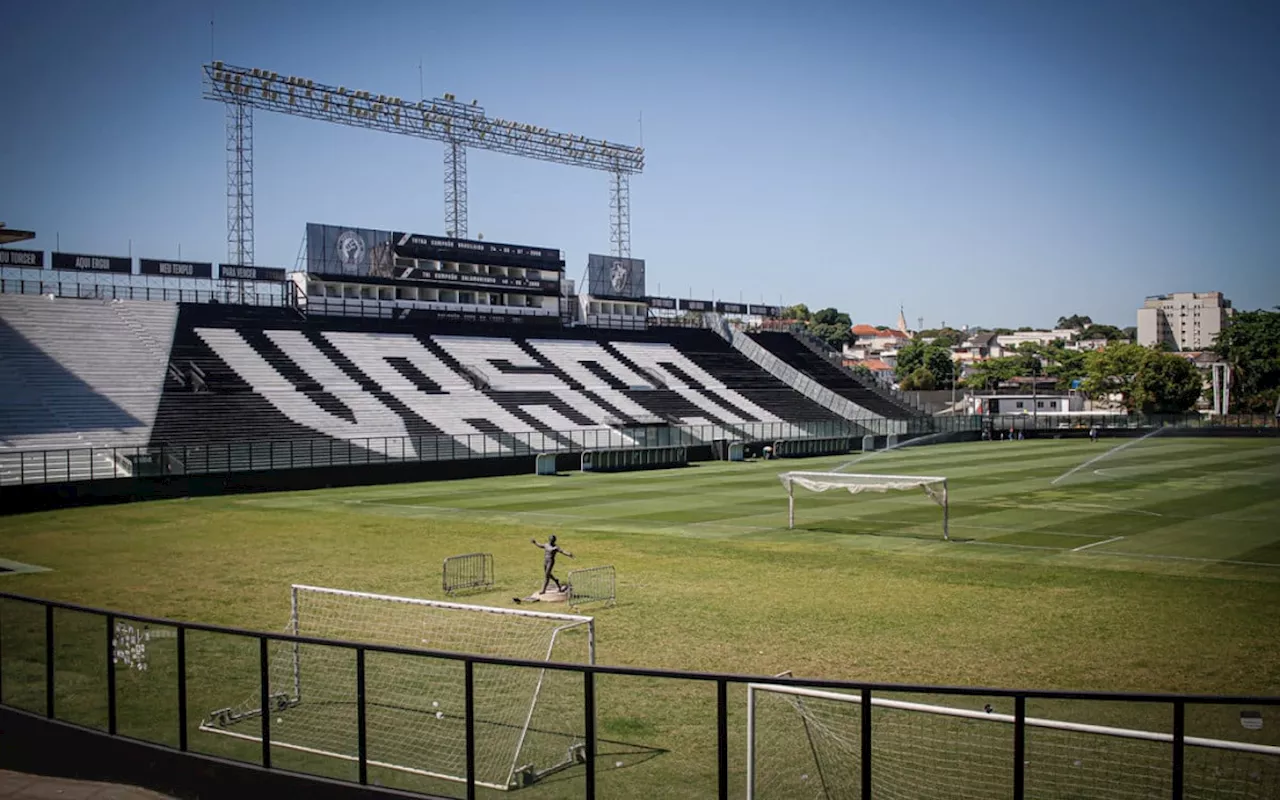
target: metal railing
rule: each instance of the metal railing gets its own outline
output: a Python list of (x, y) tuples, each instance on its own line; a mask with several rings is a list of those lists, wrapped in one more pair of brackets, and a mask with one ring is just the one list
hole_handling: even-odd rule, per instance
[[(243, 650), (248, 673), (265, 710), (270, 708), (271, 644), (320, 647), (348, 652), (356, 669), (334, 672), (327, 680), (351, 682), (349, 687), (331, 687), (354, 701), (356, 778), (327, 778), (362, 785), (370, 784), (369, 709), (380, 701), (365, 677), (370, 655), (391, 655), (414, 659), (462, 663), (462, 716), (466, 757), (465, 797), (476, 797), (475, 755), (477, 746), (476, 667), (545, 670), (579, 677), (581, 717), (573, 726), (581, 733), (585, 752), (574, 777), (581, 777), (583, 798), (597, 797), (598, 715), (609, 712), (596, 691), (599, 675), (655, 679), (662, 688), (646, 687), (647, 706), (660, 715), (672, 705), (661, 700), (664, 690), (681, 697), (682, 717), (690, 716), (689, 694), (682, 686), (690, 682), (714, 687), (716, 797), (731, 797), (729, 689), (744, 690), (751, 683), (853, 692), (861, 711), (860, 798), (869, 798), (879, 760), (876, 755), (877, 726), (871, 723), (873, 707), (888, 695), (970, 697), (1013, 705), (1012, 730), (1004, 743), (1010, 771), (1000, 779), (1008, 783), (990, 787), (993, 796), (1025, 798), (1028, 771), (1036, 766), (1027, 760), (1028, 701), (1075, 701), (1097, 705), (1162, 706), (1170, 732), (1144, 733), (1149, 741), (1167, 743), (1165, 770), (1169, 800), (1182, 800), (1188, 784), (1205, 777), (1188, 772), (1186, 751), (1210, 741), (1235, 754), (1250, 753), (1264, 760), (1263, 793), (1276, 779), (1280, 748), (1258, 743), (1255, 736), (1229, 741), (1195, 738), (1188, 731), (1188, 710), (1206, 706), (1270, 708), (1280, 706), (1280, 697), (1071, 691), (915, 685), (548, 662), (370, 644), (166, 619), (0, 592), (0, 705), (112, 737), (128, 738), (198, 756), (209, 753), (192, 748), (192, 733), (199, 731), (199, 712), (193, 717), (191, 676), (201, 679), (201, 702), (225, 701), (229, 687), (208, 686), (229, 650), (193, 643), (193, 633), (210, 634), (257, 645)], [(173, 637), (177, 654), (170, 674), (149, 673), (148, 680), (172, 682), (155, 690), (177, 702), (172, 732), (121, 730), (121, 682), (116, 672), (135, 666), (136, 652), (119, 650), (118, 623), (148, 626)], [(279, 769), (273, 761), (273, 713), (261, 713), (256, 763), (265, 770)], [(954, 734), (930, 745), (960, 749), (964, 743)], [(61, 701), (76, 701), (69, 713)], [(741, 720), (740, 709), (734, 707), (734, 721)], [(647, 724), (641, 727), (658, 730), (666, 726)], [(1071, 786), (1055, 787), (1069, 795)], [(164, 716), (152, 711), (152, 722)]]
[[(222, 285), (226, 288), (208, 289), (123, 283), (104, 283), (56, 279), (28, 279), (0, 278), (0, 294), (47, 295), (68, 299), (129, 300), (161, 301), (165, 302), (282, 307), (288, 304), (283, 282), (244, 282), (244, 288), (239, 287), (238, 282), (230, 281)], [(263, 284), (268, 291), (258, 291), (258, 284)], [(208, 284), (217, 285), (219, 281), (207, 280)]]
[(168, 475), (190, 475), (337, 466), (468, 460), (535, 455), (541, 453), (578, 453), (586, 450), (694, 446), (718, 440), (769, 441), (794, 438), (877, 435), (932, 432), (927, 420), (869, 420), (856, 421), (829, 421), (647, 426), (581, 429), (554, 433), (536, 432), (368, 437), (347, 439), (323, 437), (292, 439), (259, 439), (221, 443), (100, 447), (47, 450), (0, 450), (0, 486)]

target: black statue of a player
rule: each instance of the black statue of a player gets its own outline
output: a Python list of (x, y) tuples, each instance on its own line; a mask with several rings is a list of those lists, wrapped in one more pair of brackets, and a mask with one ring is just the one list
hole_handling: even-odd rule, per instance
[(547, 544), (539, 544), (535, 539), (531, 539), (532, 543), (544, 550), (544, 584), (541, 591), (545, 593), (549, 584), (554, 581), (559, 592), (565, 588), (553, 574), (557, 553), (562, 553), (568, 557), (573, 558), (571, 553), (559, 547), (556, 543), (557, 539), (555, 535), (551, 535)]

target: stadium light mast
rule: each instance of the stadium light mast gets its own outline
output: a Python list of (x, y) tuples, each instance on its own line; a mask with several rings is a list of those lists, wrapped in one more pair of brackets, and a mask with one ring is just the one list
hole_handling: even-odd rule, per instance
[(253, 265), (253, 166), (252, 143), (253, 109), (259, 109), (322, 121), (433, 140), (444, 144), (445, 226), (449, 235), (467, 239), (466, 149), (474, 148), (602, 171), (610, 174), (610, 239), (614, 256), (630, 257), (630, 222), (629, 177), (644, 170), (644, 148), (552, 131), (542, 127), (487, 116), (478, 103), (459, 103), (453, 94), (412, 103), (398, 97), (333, 86), (257, 68), (246, 68), (215, 61), (202, 65), (202, 96), (227, 106), (228, 259), (236, 265)]

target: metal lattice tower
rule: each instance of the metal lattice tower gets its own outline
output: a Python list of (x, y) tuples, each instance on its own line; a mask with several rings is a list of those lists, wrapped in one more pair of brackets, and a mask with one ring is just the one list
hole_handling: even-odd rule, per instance
[(614, 257), (631, 258), (630, 235), (629, 173), (619, 170), (612, 174), (610, 197), (610, 237)]
[(445, 225), (446, 235), (459, 238), (468, 238), (467, 197), (467, 175), (466, 152), (464, 144), (456, 140), (447, 144), (444, 151), (445, 167), (444, 171)]
[(630, 256), (630, 219), (629, 176), (644, 171), (644, 148), (607, 142), (489, 116), (478, 103), (460, 104), (452, 94), (412, 103), (392, 96), (326, 85), (266, 70), (233, 66), (216, 61), (203, 65), (203, 98), (227, 104), (228, 172), (228, 242), (230, 263), (252, 265), (253, 258), (252, 108), (323, 121), (427, 139), (445, 143), (445, 227), (460, 239), (468, 236), (466, 148), (473, 148), (608, 172), (612, 175), (610, 203), (610, 237), (615, 256)]
[(252, 107), (243, 103), (228, 102), (226, 106), (226, 142), (228, 263), (235, 265), (250, 266), (254, 264), (253, 157), (252, 151), (253, 125)]

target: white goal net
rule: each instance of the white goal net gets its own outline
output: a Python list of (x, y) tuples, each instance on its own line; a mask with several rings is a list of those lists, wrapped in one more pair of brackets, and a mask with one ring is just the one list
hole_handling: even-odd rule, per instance
[(942, 530), (944, 539), (949, 539), (949, 516), (948, 485), (946, 477), (887, 475), (832, 472), (793, 471), (779, 474), (780, 479), (788, 494), (788, 528), (795, 528), (795, 486), (818, 493), (834, 490), (842, 490), (854, 494), (866, 492), (883, 492), (921, 489), (931, 499), (943, 508)]
[[(1007, 714), (871, 697), (871, 796), (893, 800), (935, 797), (994, 800), (1012, 797), (1015, 717)], [(862, 704), (858, 695), (768, 684), (748, 685), (748, 800), (819, 800), (860, 797), (863, 772)], [(1025, 718), (1024, 785), (1025, 797), (1082, 800), (1134, 800), (1172, 796), (1172, 734), (1031, 717)], [(1280, 747), (1190, 736), (1184, 738), (1183, 798), (1198, 800), (1226, 797), (1251, 800), (1280, 797)]]
[[(298, 585), (292, 586), (292, 614), (286, 632), (303, 636), (401, 647), (554, 662), (594, 663), (594, 625), (592, 617), (470, 605)], [(477, 664), (472, 668), (476, 784), (498, 789), (514, 788), (579, 761), (583, 751), (580, 675), (576, 673), (536, 668)], [(464, 662), (459, 660), (365, 651), (365, 694), (368, 765), (449, 780), (466, 781)], [(351, 761), (357, 760), (357, 667), (354, 649), (279, 641), (271, 644), (269, 671), (270, 738), (274, 746)], [(237, 706), (211, 712), (200, 729), (261, 742), (261, 700), (258, 691)]]

